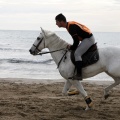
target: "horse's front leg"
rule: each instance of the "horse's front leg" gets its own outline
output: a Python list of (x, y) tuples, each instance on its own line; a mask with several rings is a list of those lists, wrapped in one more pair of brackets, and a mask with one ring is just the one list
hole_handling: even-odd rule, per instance
[(70, 81), (68, 80), (67, 79), (64, 85), (64, 87), (62, 93), (64, 95), (68, 95), (67, 92), (70, 88), (72, 85)]
[(87, 93), (84, 89), (81, 83), (82, 82), (80, 82), (77, 80), (70, 80), (71, 82), (77, 89), (82, 95), (83, 96), (85, 101), (87, 105), (86, 111), (87, 110), (88, 110), (92, 108), (93, 103), (90, 97), (88, 97)]
[(87, 93), (84, 89), (82, 84), (80, 84), (82, 83), (77, 80), (70, 80), (71, 82), (77, 89), (82, 95), (84, 98), (87, 96)]

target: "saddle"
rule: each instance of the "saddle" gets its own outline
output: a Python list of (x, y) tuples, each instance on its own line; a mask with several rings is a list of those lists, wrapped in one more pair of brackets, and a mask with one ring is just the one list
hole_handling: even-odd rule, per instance
[[(97, 48), (97, 44), (96, 46), (97, 43), (94, 44), (82, 55), (82, 68), (83, 68), (87, 66), (91, 65), (95, 63), (99, 60), (99, 53)], [(71, 60), (74, 65), (75, 65), (75, 61), (74, 52), (76, 51), (71, 51)]]

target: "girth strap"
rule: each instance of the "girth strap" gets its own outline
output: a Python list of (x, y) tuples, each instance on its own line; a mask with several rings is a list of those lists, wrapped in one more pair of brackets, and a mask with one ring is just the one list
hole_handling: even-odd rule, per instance
[(64, 54), (58, 63), (57, 69), (58, 68), (59, 68), (61, 62), (65, 56), (68, 51), (67, 49)]

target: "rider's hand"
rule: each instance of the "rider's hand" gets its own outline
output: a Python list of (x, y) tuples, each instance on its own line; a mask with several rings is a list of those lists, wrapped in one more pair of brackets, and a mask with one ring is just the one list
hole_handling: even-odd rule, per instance
[(71, 45), (69, 43), (67, 46), (68, 51), (69, 50), (70, 50)]

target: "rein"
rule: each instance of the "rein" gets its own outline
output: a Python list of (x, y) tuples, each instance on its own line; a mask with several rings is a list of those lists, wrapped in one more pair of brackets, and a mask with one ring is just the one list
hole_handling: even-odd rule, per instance
[(60, 60), (58, 64), (57, 68), (59, 68), (60, 64), (63, 59), (64, 57), (65, 59), (66, 54), (68, 51), (67, 49), (64, 54)]
[(64, 49), (54, 50), (56, 51), (44, 52), (40, 52), (36, 55), (41, 55), (51, 53), (63, 50), (66, 50), (66, 48), (62, 48)]
[(40, 52), (36, 55), (41, 55), (49, 53), (57, 52), (58, 51), (65, 50), (65, 52), (62, 57), (58, 63), (57, 68), (59, 68), (60, 64), (68, 51), (66, 48), (62, 48), (64, 49), (54, 50), (56, 51), (44, 52)]

